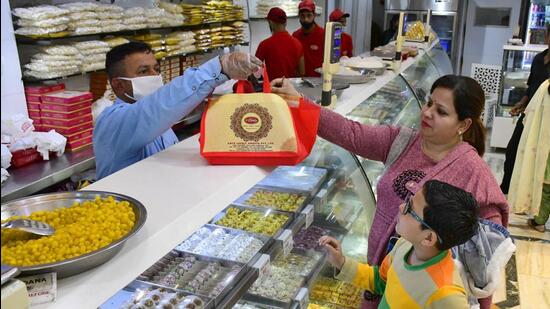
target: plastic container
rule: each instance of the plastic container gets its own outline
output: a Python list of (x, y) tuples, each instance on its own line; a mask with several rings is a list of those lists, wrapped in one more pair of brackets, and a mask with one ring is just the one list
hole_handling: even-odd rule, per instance
[(93, 124), (92, 121), (91, 121), (84, 123), (69, 127), (50, 125), (46, 124), (42, 125), (43, 129), (43, 130), (47, 131), (52, 130), (52, 129), (61, 134), (66, 136), (69, 135), (78, 133), (84, 131), (88, 129), (93, 128)]
[(51, 126), (70, 127), (89, 122), (93, 121), (93, 117), (90, 113), (89, 115), (86, 115), (71, 119), (64, 119), (48, 118), (42, 117), (41, 119), (43, 124)]
[(66, 105), (70, 105), (81, 102), (86, 101), (92, 100), (93, 96), (92, 93), (88, 92), (75, 91), (65, 90), (67, 91), (58, 92), (50, 94), (43, 95), (41, 101), (43, 103), (53, 103)]
[(16, 168), (20, 167), (36, 162), (42, 161), (42, 157), (38, 151), (34, 148), (29, 148), (31, 149), (20, 150), (13, 152), (12, 151), (11, 165)]
[(40, 113), (41, 116), (46, 118), (63, 119), (72, 119), (80, 117), (87, 115), (91, 115), (92, 111), (92, 110), (91, 106), (88, 106), (81, 109), (73, 111), (68, 112), (56, 111), (51, 111), (46, 109), (42, 109)]
[(91, 101), (93, 100), (88, 100), (80, 102), (79, 102), (72, 104), (60, 104), (44, 102), (40, 104), (40, 108), (46, 110), (52, 111), (67, 112), (71, 112), (76, 111), (82, 109), (86, 107), (91, 107), (93, 102)]

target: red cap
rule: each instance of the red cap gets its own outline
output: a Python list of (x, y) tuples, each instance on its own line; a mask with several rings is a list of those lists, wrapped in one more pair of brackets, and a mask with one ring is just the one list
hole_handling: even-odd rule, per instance
[(304, 0), (299, 3), (299, 11), (306, 10), (311, 11), (309, 12), (315, 13), (315, 4), (313, 1), (309, 0)]
[(267, 19), (275, 23), (282, 24), (286, 23), (287, 19), (287, 15), (286, 15), (285, 11), (280, 8), (276, 7), (272, 8), (271, 8), (267, 16)]
[(329, 21), (334, 22), (338, 22), (341, 18), (345, 17), (349, 17), (350, 15), (351, 14), (345, 13), (338, 8), (331, 13), (329, 17)]

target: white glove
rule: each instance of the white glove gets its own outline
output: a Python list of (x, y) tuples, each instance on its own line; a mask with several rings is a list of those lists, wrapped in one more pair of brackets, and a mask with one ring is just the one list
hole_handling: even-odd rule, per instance
[(246, 80), (249, 76), (255, 72), (260, 70), (262, 63), (258, 58), (247, 53), (239, 52), (232, 52), (234, 53), (225, 54), (220, 57), (220, 61), (222, 68), (222, 72), (226, 75), (231, 79), (242, 80)]

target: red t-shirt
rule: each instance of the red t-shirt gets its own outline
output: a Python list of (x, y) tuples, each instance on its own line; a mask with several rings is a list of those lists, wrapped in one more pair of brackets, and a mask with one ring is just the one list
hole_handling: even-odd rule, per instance
[(256, 51), (256, 57), (263, 61), (265, 61), (268, 75), (270, 80), (283, 77), (296, 77), (300, 58), (304, 55), (301, 43), (295, 38), (291, 36), (287, 31), (275, 33), (269, 38), (260, 43)]
[(342, 39), (341, 52), (341, 56), (353, 57), (353, 47), (352, 38), (349, 34), (342, 32)]
[(314, 29), (311, 33), (305, 34), (302, 28), (299, 29), (293, 33), (293, 36), (298, 39), (301, 43), (304, 51), (305, 69), (305, 76), (312, 76), (317, 77), (321, 75), (317, 73), (313, 70), (322, 66), (324, 50), (324, 39), (325, 33), (324, 29), (315, 24)]

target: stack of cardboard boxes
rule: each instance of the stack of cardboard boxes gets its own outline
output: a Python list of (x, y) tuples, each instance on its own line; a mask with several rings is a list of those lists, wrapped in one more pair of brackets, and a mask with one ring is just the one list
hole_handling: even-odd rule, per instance
[(35, 131), (44, 131), (42, 126), (41, 113), (41, 96), (45, 94), (61, 91), (65, 89), (65, 84), (61, 83), (59, 84), (51, 85), (29, 86), (25, 87), (25, 93), (27, 102), (27, 106), (29, 118), (33, 120), (33, 124), (35, 128)]
[(86, 92), (65, 90), (59, 92), (42, 95), (41, 100), (41, 114), (42, 126), (46, 131), (53, 130), (63, 135), (67, 138), (67, 144), (66, 149), (70, 151), (75, 151), (92, 144), (93, 126), (92, 108), (93, 96), (91, 92)]

